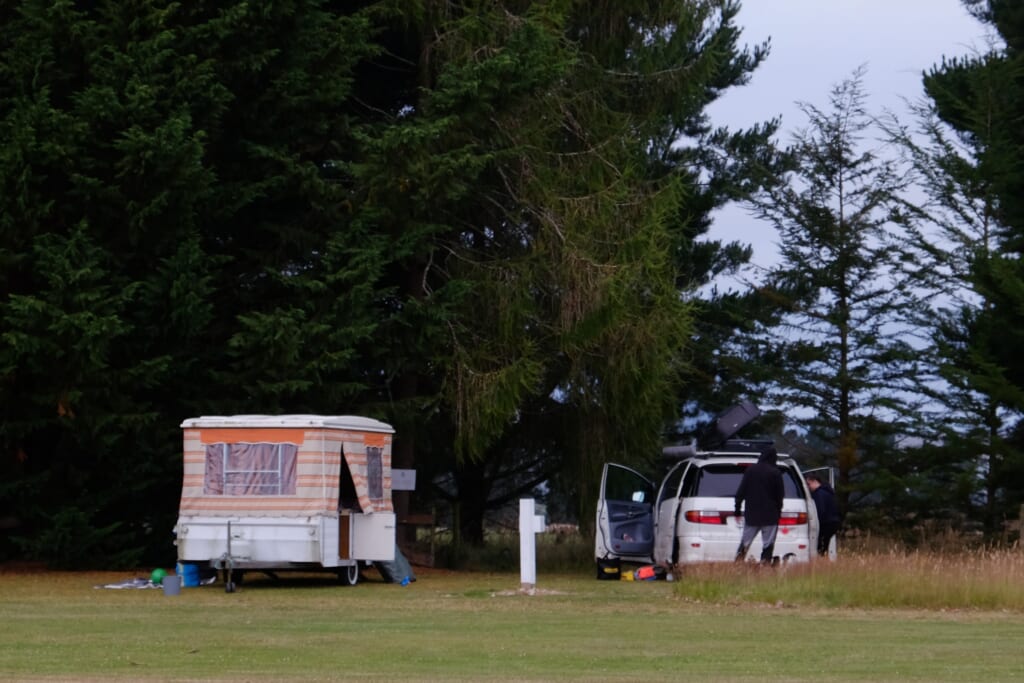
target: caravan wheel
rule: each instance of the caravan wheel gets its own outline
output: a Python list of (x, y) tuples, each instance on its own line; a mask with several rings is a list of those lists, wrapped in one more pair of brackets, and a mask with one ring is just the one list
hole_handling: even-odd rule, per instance
[(358, 564), (353, 564), (341, 569), (338, 573), (339, 579), (343, 585), (349, 586), (353, 586), (357, 585), (359, 578), (359, 569)]

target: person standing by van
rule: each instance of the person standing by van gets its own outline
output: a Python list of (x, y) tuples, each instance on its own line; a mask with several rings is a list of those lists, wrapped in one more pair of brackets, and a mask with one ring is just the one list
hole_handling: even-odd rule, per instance
[(819, 531), (817, 549), (819, 556), (824, 556), (828, 554), (831, 540), (838, 531), (841, 521), (835, 494), (832, 488), (815, 474), (809, 474), (805, 477), (815, 503), (819, 520)]
[(745, 504), (744, 520), (741, 541), (736, 554), (736, 561), (743, 561), (752, 542), (760, 531), (762, 542), (761, 563), (768, 564), (772, 562), (775, 542), (784, 499), (784, 487), (782, 474), (777, 465), (777, 451), (773, 446), (767, 446), (761, 453), (757, 462), (746, 469), (735, 495), (734, 507), (737, 518), (741, 517), (741, 510)]

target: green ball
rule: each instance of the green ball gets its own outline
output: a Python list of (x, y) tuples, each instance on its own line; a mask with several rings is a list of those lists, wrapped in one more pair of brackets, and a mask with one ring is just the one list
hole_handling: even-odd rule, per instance
[(157, 568), (152, 571), (150, 579), (152, 583), (157, 584), (162, 584), (163, 579), (167, 576), (167, 572), (161, 568)]

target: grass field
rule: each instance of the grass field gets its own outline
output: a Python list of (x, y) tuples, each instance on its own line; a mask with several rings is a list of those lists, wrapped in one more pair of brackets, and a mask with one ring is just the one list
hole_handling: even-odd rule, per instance
[[(381, 582), (373, 572), (357, 587), (343, 587), (318, 575), (284, 577), (279, 581), (252, 574), (234, 595), (217, 585), (183, 589), (179, 596), (166, 596), (159, 590), (108, 590), (94, 587), (146, 573), (65, 573), (0, 569), (0, 680), (9, 681), (281, 681), (285, 680), (442, 681), (1018, 681), (1024, 679), (1024, 660), (1017, 649), (1024, 640), (1024, 612), (1017, 609), (933, 609), (824, 607), (814, 598), (804, 605), (778, 598), (779, 584), (807, 581), (807, 573), (750, 574), (735, 593), (712, 596), (713, 574), (696, 572), (675, 582), (596, 581), (591, 573), (540, 574), (534, 596), (519, 592), (519, 574), (418, 570), (419, 580), (406, 587)], [(723, 585), (736, 586), (738, 580), (722, 568)], [(815, 581), (829, 583), (828, 571), (821, 571)]]

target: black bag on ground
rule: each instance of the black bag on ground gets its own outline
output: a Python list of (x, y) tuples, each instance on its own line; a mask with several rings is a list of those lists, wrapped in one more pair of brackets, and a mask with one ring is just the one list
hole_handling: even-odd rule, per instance
[(597, 561), (597, 579), (602, 580), (619, 580), (621, 577), (621, 560), (618, 558), (599, 558)]

